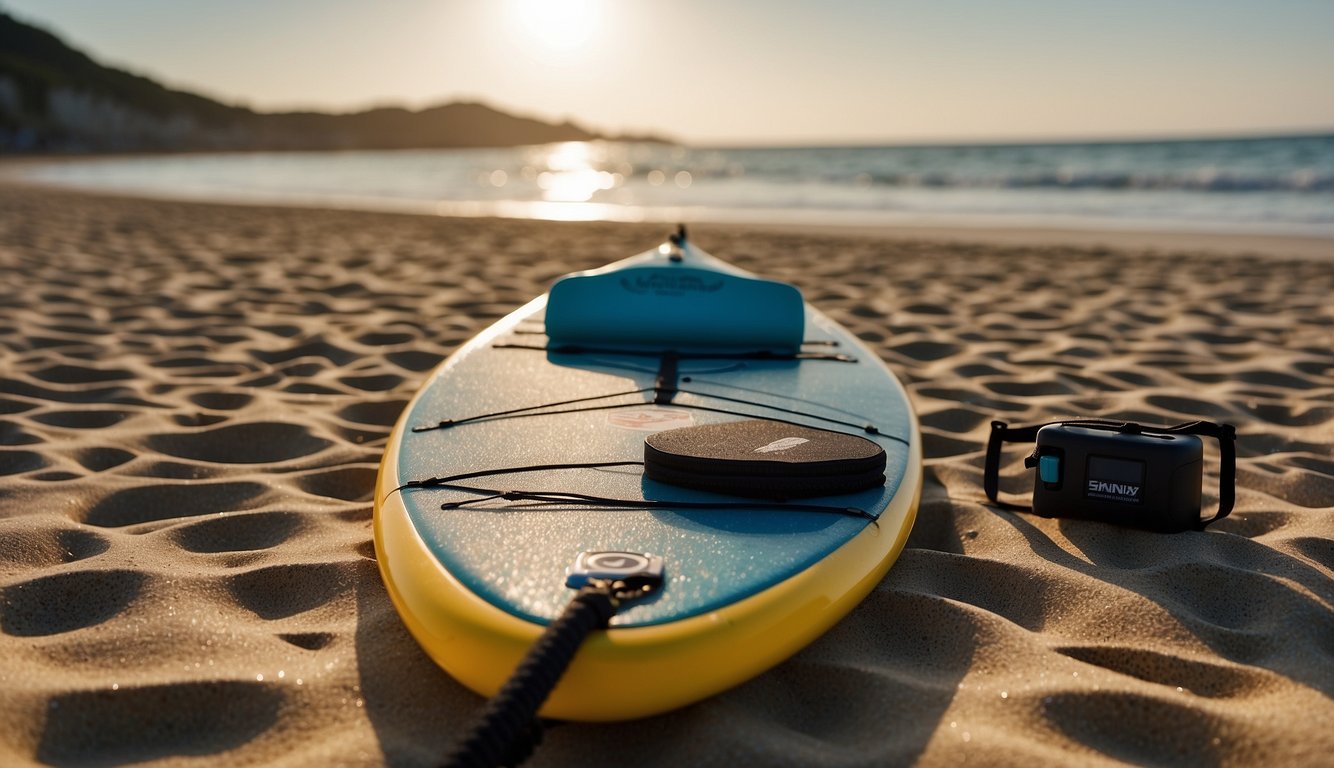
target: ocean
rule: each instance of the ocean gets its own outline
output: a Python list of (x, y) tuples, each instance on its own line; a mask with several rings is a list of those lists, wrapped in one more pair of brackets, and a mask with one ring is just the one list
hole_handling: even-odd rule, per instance
[(1334, 135), (1236, 139), (1013, 144), (718, 148), (598, 142), (490, 149), (201, 154), (70, 159), (24, 166), (19, 172), (45, 183), (183, 199), (355, 208), (426, 213), (574, 220), (771, 223), (865, 226), (891, 225), (1097, 229), (1334, 236)]

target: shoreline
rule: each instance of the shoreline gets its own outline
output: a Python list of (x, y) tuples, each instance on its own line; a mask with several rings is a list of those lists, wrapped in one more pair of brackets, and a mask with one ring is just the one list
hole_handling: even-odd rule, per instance
[[(1251, 256), (1334, 261), (1334, 236), (1249, 232), (1227, 233), (1159, 228), (1008, 225), (982, 223), (961, 215), (956, 223), (928, 224), (795, 223), (774, 221), (727, 220), (725, 214), (717, 220), (681, 218), (693, 232), (748, 232), (764, 235), (804, 234), (824, 236), (1016, 247), (1070, 246), (1078, 248), (1208, 253), (1223, 256)], [(204, 193), (172, 196), (143, 190), (67, 185), (25, 178), (11, 169), (63, 161), (59, 158), (0, 158), (0, 186), (26, 187), (94, 197), (106, 196), (139, 200), (301, 210), (352, 211), (425, 217), (557, 223), (596, 223), (614, 225), (672, 226), (678, 221), (671, 217), (639, 219), (500, 216), (487, 212), (463, 216), (457, 211), (469, 209), (470, 203), (451, 203), (445, 213), (437, 210), (446, 206), (408, 200), (396, 201), (378, 198), (336, 201), (265, 199)]]
[(1286, 235), (1237, 234), (1137, 230), (1016, 227), (867, 226), (811, 226), (776, 224), (757, 225), (705, 223), (693, 226), (691, 230), (708, 231), (714, 228), (768, 234), (814, 234), (903, 241), (922, 241), (949, 244), (994, 245), (1010, 247), (1045, 247), (1064, 246), (1084, 249), (1132, 250), (1206, 253), (1223, 256), (1286, 258), (1334, 261), (1334, 237)]

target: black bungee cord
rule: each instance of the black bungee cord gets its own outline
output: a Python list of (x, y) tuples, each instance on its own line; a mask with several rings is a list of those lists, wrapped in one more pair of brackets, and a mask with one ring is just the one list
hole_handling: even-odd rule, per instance
[(552, 622), (529, 650), (512, 675), (487, 705), (469, 732), (444, 762), (446, 768), (493, 768), (497, 766), (517, 766), (529, 757), (542, 739), (542, 727), (537, 713), (569, 666), (578, 650), (594, 629), (605, 628), (622, 604), (648, 595), (659, 586), (661, 580), (643, 579), (635, 581), (591, 579), (574, 596), (557, 619)]
[[(665, 402), (661, 395), (664, 390), (659, 387), (646, 387), (635, 390), (630, 390), (562, 401), (558, 401), (475, 415), (457, 419), (445, 419), (436, 423), (412, 427), (412, 432), (419, 433), (447, 429), (469, 423), (629, 408), (651, 405), (668, 405), (685, 409), (762, 419), (792, 424), (798, 423), (783, 419), (689, 403), (681, 403), (669, 399)], [(846, 427), (907, 444), (907, 439), (881, 432), (874, 424), (861, 424), (774, 405), (738, 398), (687, 389), (673, 388), (671, 394), (682, 394), (760, 408)], [(647, 402), (614, 403), (598, 405), (581, 405), (597, 401), (654, 393), (655, 400)], [(579, 407), (559, 409), (567, 405), (578, 405)]]
[(535, 465), (489, 469), (406, 482), (390, 491), (385, 498), (396, 492), (414, 489), (438, 489), (477, 494), (478, 498), (444, 502), (439, 507), (444, 511), (460, 509), (495, 500), (532, 502), (536, 505), (555, 506), (564, 505), (600, 507), (630, 510), (664, 509), (738, 511), (772, 511), (776, 505), (786, 511), (809, 512), (845, 515), (876, 523), (878, 518), (862, 508), (800, 503), (777, 498), (765, 502), (695, 501), (660, 499), (619, 499), (559, 490), (504, 490), (460, 485), (459, 481), (492, 476), (532, 472), (643, 466), (644, 461), (609, 461)]

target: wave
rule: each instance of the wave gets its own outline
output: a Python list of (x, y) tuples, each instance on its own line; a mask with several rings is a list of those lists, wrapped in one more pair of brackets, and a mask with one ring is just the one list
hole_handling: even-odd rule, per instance
[(870, 175), (869, 180), (874, 186), (920, 188), (955, 188), (1140, 190), (1244, 193), (1249, 192), (1300, 192), (1323, 193), (1334, 192), (1334, 174), (1320, 174), (1304, 172), (1282, 175), (1250, 175), (1204, 172), (1192, 174), (1158, 174), (1111, 172), (1071, 172), (1055, 171), (993, 176), (963, 176), (948, 174), (891, 173)]
[[(893, 171), (846, 173), (814, 172), (808, 169), (770, 168), (759, 166), (721, 168), (684, 164), (678, 168), (690, 173), (695, 180), (743, 179), (763, 183), (817, 182), (830, 185), (916, 189), (1015, 189), (1169, 191), (1224, 193), (1268, 192), (1309, 193), (1334, 193), (1334, 174), (1304, 170), (1280, 174), (1253, 174), (1215, 171), (1208, 169), (1190, 172), (1088, 171), (1049, 170), (1011, 173), (989, 173), (971, 174), (942, 171), (915, 172)], [(660, 168), (635, 168), (630, 177), (646, 178)], [(677, 166), (667, 172), (675, 173)]]

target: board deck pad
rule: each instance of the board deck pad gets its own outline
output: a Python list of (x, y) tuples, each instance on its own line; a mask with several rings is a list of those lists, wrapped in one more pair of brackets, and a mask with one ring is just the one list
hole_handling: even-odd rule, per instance
[[(864, 532), (901, 493), (915, 498), (921, 481), (915, 417), (901, 386), (878, 359), (843, 328), (807, 305), (802, 322), (804, 360), (672, 345), (672, 392), (655, 391), (665, 375), (662, 351), (617, 344), (554, 345), (545, 334), (546, 297), (540, 297), (487, 330), (442, 364), (404, 413), (393, 434), (377, 492), (377, 546), (383, 550), (380, 515), (398, 515), (409, 523), (417, 553), (437, 561), (446, 589), (461, 591), (493, 608), (502, 624), (511, 617), (532, 626), (534, 634), (560, 614), (572, 594), (565, 584), (566, 570), (580, 552), (599, 550), (642, 552), (662, 557), (666, 573), (665, 585), (648, 599), (625, 606), (613, 619), (609, 636), (621, 629), (697, 626), (692, 621), (765, 594), (817, 565)], [(727, 508), (739, 497), (654, 481), (638, 466), (517, 471), (462, 480), (455, 486), (395, 489), (410, 481), (511, 468), (643, 460), (646, 436), (672, 429), (745, 421), (777, 420), (795, 427), (853, 434), (883, 458), (883, 481), (857, 491), (814, 497), (826, 512), (787, 508), (781, 500), (761, 511)], [(385, 578), (414, 635), (452, 672), (443, 639), (451, 630), (422, 628), (436, 608), (410, 606), (409, 565), (395, 565), (393, 550), (379, 554)], [(484, 497), (510, 491), (575, 493), (627, 501), (623, 508)], [(915, 512), (901, 500), (882, 556), (891, 560), (903, 543)], [(717, 503), (717, 508), (635, 508), (645, 502)], [(691, 266), (718, 264), (701, 251)], [(863, 517), (837, 512), (851, 508), (866, 513)]]
[(865, 437), (822, 429), (815, 429), (783, 421), (748, 419), (667, 430), (645, 437), (645, 475), (651, 479), (669, 485), (740, 496), (780, 500), (855, 492), (884, 483), (885, 451)]

